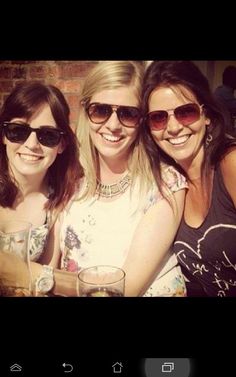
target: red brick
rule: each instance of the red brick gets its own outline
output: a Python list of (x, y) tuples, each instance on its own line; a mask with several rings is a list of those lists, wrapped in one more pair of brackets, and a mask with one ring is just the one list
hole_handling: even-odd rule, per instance
[(64, 82), (64, 92), (67, 93), (80, 93), (81, 89), (81, 86), (79, 81), (77, 80), (67, 80), (65, 81)]
[(17, 64), (19, 65), (28, 64), (34, 64), (37, 62), (35, 61), (20, 61), (14, 60), (9, 63), (13, 64)]
[[(15, 80), (14, 82), (14, 86), (15, 86), (21, 83), (25, 82), (25, 80)], [(45, 83), (45, 80), (31, 80), (34, 81), (42, 83)]]
[(77, 109), (70, 109), (70, 122), (75, 124), (76, 126), (78, 122), (78, 120), (79, 110)]
[(48, 67), (48, 79), (57, 79), (59, 76), (59, 69), (58, 65), (54, 64), (49, 64)]
[(13, 79), (26, 79), (27, 75), (27, 69), (24, 67), (14, 67), (13, 70), (12, 75)]
[(48, 74), (48, 70), (46, 65), (35, 65), (30, 67), (30, 78), (33, 79), (46, 79)]
[(65, 97), (69, 105), (70, 109), (78, 109), (80, 100), (80, 96), (78, 95), (70, 95), (66, 94)]
[(64, 80), (47, 80), (47, 83), (55, 86), (63, 92), (64, 95), (65, 86), (65, 84)]
[(1, 68), (0, 66), (0, 78), (9, 79), (13, 78), (12, 77), (12, 67), (7, 67), (2, 66)]
[(13, 82), (8, 80), (9, 81), (0, 81), (0, 92), (3, 93), (9, 93), (13, 88)]
[(0, 88), (1, 102), (7, 96), (16, 85), (27, 80), (35, 80), (40, 82), (54, 85), (60, 89), (65, 96), (72, 112), (71, 119), (73, 127), (77, 126), (80, 96), (81, 91), (84, 78), (92, 67), (98, 63), (95, 61), (21, 61), (0, 60)]
[(79, 61), (80, 62), (68, 63), (63, 63), (59, 65), (59, 77), (62, 78), (69, 78), (69, 79), (73, 78), (82, 77), (82, 78), (86, 76), (91, 68), (97, 63), (95, 61), (95, 63)]

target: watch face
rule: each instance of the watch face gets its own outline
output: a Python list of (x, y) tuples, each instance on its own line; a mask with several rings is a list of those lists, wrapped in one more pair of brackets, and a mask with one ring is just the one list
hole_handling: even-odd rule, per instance
[(52, 289), (54, 284), (53, 280), (49, 277), (42, 277), (38, 282), (37, 287), (40, 292), (48, 292)]

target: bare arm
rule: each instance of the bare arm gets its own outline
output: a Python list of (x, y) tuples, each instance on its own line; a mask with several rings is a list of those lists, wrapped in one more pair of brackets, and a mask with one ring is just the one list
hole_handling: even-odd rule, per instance
[(46, 251), (40, 259), (40, 263), (32, 262), (31, 263), (32, 279), (34, 283), (38, 277), (42, 273), (42, 269), (44, 264), (48, 264), (54, 268), (54, 286), (51, 292), (53, 295), (66, 296), (77, 296), (77, 273), (68, 272), (60, 269), (60, 260), (61, 256), (60, 243), (61, 225), (63, 218), (63, 210), (58, 215), (58, 211), (54, 218), (52, 227), (51, 228), (49, 234)]
[[(22, 259), (13, 254), (9, 254), (4, 252), (0, 252), (0, 285), (11, 287), (18, 287), (28, 289), (30, 280), (29, 272), (25, 263)], [(78, 274), (55, 269), (54, 272), (55, 283), (53, 289), (51, 293), (55, 295), (66, 296), (77, 296), (77, 275)], [(39, 263), (31, 262), (32, 281), (35, 282), (37, 278), (42, 272), (43, 266)]]
[(176, 215), (168, 202), (164, 199), (157, 202), (156, 204), (149, 208), (148, 212), (144, 215), (137, 228), (134, 235), (129, 253), (123, 267), (126, 273), (126, 296), (135, 296), (142, 295), (152, 282), (157, 273), (161, 270), (163, 262), (172, 244), (182, 216), (184, 204), (185, 190), (180, 190), (174, 194), (178, 210)]
[[(50, 232), (48, 241), (47, 248), (44, 259), (40, 262), (43, 264), (48, 264), (54, 268), (54, 279), (55, 283), (52, 292), (54, 295), (67, 296), (77, 296), (77, 273), (68, 272), (60, 269), (60, 259), (61, 255), (60, 246), (60, 237), (62, 218), (63, 214), (57, 218)], [(37, 263), (31, 263), (31, 266), (33, 274), (33, 278), (35, 279), (39, 276), (42, 266)]]

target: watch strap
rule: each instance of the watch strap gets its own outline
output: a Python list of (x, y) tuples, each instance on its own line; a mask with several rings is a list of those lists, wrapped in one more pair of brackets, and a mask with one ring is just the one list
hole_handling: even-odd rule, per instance
[[(43, 265), (43, 268), (40, 275), (39, 276), (36, 280), (35, 285), (36, 296), (37, 296), (41, 293), (45, 295), (47, 293), (53, 288), (54, 282), (54, 270), (52, 266), (47, 265)], [(42, 290), (40, 287), (41, 284), (44, 279), (48, 279), (50, 288), (51, 289), (45, 290), (45, 288)]]

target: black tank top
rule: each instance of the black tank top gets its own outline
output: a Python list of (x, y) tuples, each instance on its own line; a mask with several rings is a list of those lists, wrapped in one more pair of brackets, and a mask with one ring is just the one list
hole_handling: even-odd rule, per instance
[(215, 171), (213, 183), (213, 188), (210, 208), (208, 214), (199, 228), (192, 228), (185, 223), (184, 218), (182, 219), (174, 244), (174, 250), (187, 281), (187, 292), (188, 296), (236, 296), (236, 210), (233, 202), (225, 187), (219, 166)]

